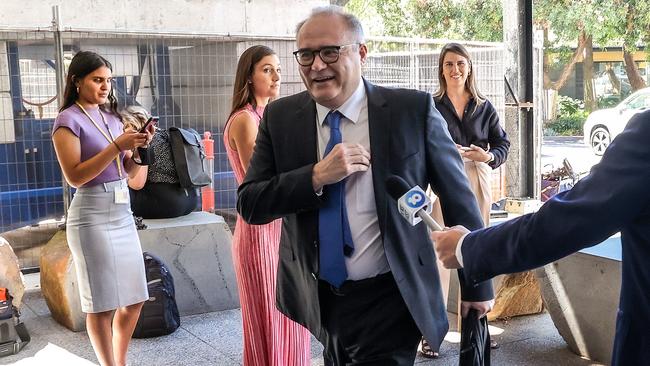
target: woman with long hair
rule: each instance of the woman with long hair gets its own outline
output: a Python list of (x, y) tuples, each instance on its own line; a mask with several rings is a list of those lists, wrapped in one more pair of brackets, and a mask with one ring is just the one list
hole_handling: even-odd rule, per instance
[(67, 214), (66, 238), (74, 260), (80, 295), (82, 311), (86, 314), (86, 325), (89, 337), (101, 366), (126, 366), (127, 349), (144, 301), (149, 297), (147, 289), (142, 252), (133, 217), (130, 212), (126, 178), (135, 176), (140, 168), (132, 159), (133, 150), (148, 143), (152, 132), (141, 133), (131, 130), (123, 131), (123, 125), (117, 111), (117, 102), (112, 87), (112, 66), (105, 58), (93, 52), (81, 51), (74, 56), (68, 69), (63, 104), (55, 121), (52, 134), (56, 154), (64, 176), (70, 185), (77, 188)]
[[(438, 65), (438, 73), (439, 89), (434, 95), (435, 106), (447, 122), (450, 134), (463, 160), (469, 182), (478, 202), (479, 209), (485, 225), (489, 225), (489, 215), (492, 202), (490, 178), (491, 171), (505, 162), (510, 145), (507, 136), (500, 123), (495, 107), (479, 92), (475, 76), (476, 71), (469, 53), (463, 45), (456, 43), (448, 43), (441, 49)], [(438, 265), (445, 303), (447, 299), (450, 274), (439, 261)], [(432, 216), (440, 223), (444, 223), (440, 202), (436, 200), (433, 206)], [(420, 353), (426, 357), (437, 357), (438, 352), (430, 349), (424, 340)]]
[[(276, 276), (278, 261), (281, 226), (281, 219), (264, 225), (249, 225), (238, 215), (233, 241), (233, 256), (240, 297), (243, 326), (244, 344), (243, 362), (245, 366), (257, 366), (310, 365), (309, 335), (306, 329), (287, 318), (277, 310), (275, 304)], [(239, 185), (242, 181), (248, 168), (253, 151), (260, 121), (268, 102), (279, 95), (280, 79), (280, 68), (279, 59), (273, 50), (266, 46), (259, 45), (248, 48), (241, 56), (238, 63), (235, 79), (231, 112), (224, 130), (224, 142), (230, 163)]]

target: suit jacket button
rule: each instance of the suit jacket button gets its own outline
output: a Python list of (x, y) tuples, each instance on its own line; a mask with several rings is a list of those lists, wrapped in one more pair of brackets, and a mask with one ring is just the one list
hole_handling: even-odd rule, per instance
[(314, 247), (316, 247), (317, 249), (318, 245), (318, 241), (316, 240), (315, 239), (313, 243)]

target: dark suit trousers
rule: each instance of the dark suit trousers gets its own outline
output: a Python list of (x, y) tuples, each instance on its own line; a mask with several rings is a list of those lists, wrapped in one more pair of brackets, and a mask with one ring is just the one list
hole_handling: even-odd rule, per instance
[(400, 293), (391, 272), (373, 278), (356, 281), (347, 281), (337, 290), (324, 281), (319, 281), (319, 291), (323, 332), (320, 340), (324, 346), (323, 356), (326, 366), (362, 365), (384, 366), (395, 365), (412, 366), (415, 359), (420, 333)]

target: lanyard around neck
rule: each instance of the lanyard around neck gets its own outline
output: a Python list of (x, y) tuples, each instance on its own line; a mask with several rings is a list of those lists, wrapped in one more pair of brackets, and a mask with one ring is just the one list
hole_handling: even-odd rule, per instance
[[(100, 127), (92, 117), (88, 113), (80, 103), (77, 100), (75, 103), (94, 125), (110, 144), (114, 142), (114, 138), (107, 122), (102, 112), (98, 109), (100, 115), (108, 133), (108, 134), (103, 130)], [(119, 152), (115, 160), (117, 166), (118, 172), (119, 177), (122, 178), (122, 172), (120, 160), (121, 156), (121, 152)]]

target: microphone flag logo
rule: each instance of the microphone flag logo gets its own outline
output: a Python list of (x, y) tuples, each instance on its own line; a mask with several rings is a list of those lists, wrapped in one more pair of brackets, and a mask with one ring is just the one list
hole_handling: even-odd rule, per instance
[(420, 191), (416, 190), (412, 190), (408, 192), (407, 193), (406, 197), (406, 201), (409, 207), (414, 208), (419, 208), (423, 206), (426, 200), (425, 199), (424, 194)]

